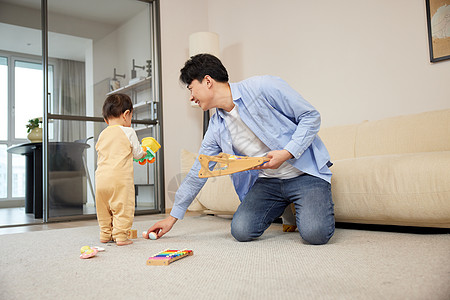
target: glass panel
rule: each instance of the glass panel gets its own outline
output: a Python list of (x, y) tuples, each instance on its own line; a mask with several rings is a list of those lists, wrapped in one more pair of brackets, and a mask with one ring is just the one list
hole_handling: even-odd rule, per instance
[(0, 145), (0, 198), (6, 198), (7, 196), (7, 182), (8, 184), (7, 175), (7, 153), (6, 149), (7, 149), (6, 145)]
[[(54, 119), (49, 121), (49, 160), (48, 164), (49, 196), (49, 218), (87, 214), (95, 214), (94, 190), (89, 187), (94, 187), (97, 154), (94, 147), (100, 133), (107, 126), (103, 121), (96, 122), (67, 120), (67, 115), (73, 116), (102, 117), (102, 105), (109, 94), (118, 92), (128, 94), (135, 105), (134, 120), (153, 120), (152, 109), (153, 105), (150, 69), (152, 54), (151, 47), (150, 4), (140, 1), (116, 1), (112, 4), (101, 1), (90, 1), (89, 5), (96, 5), (96, 14), (87, 15), (83, 10), (75, 9), (81, 5), (73, 1), (74, 8), (68, 1), (62, 8), (57, 0), (48, 0), (49, 46), (49, 61), (54, 61), (54, 92), (51, 96), (49, 111), (62, 116), (65, 120)], [(156, 169), (154, 164), (143, 166), (134, 163), (137, 206), (136, 210), (149, 210), (156, 209), (155, 184), (154, 180)], [(138, 134), (139, 138), (157, 135), (157, 130), (151, 126), (141, 126)], [(88, 147), (82, 142), (76, 142), (90, 137), (94, 138), (87, 141)]]
[[(157, 202), (155, 196), (155, 177), (154, 175), (156, 171), (155, 169), (156, 165), (155, 163), (146, 163), (145, 165), (141, 165), (138, 163), (134, 163), (134, 179), (135, 183), (136, 203), (136, 210), (139, 211), (140, 210), (157, 209)], [(136, 131), (139, 140), (142, 141), (143, 138), (148, 137), (156, 137), (156, 130), (155, 126), (143, 127), (143, 125), (138, 125)]]
[(12, 197), (25, 197), (25, 157), (22, 155), (13, 155), (12, 158)]
[(106, 123), (99, 123), (79, 121), (53, 120), (52, 123), (55, 128), (64, 128), (64, 131), (60, 131), (56, 138), (49, 142), (48, 154), (49, 156), (48, 166), (49, 194), (49, 217), (72, 216), (86, 214), (95, 214), (95, 182), (96, 156), (94, 136), (98, 137), (99, 133), (107, 126)]
[[(40, 1), (28, 1), (25, 6), (14, 1), (3, 2), (0, 9), (0, 110), (0, 139), (3, 143), (0, 147), (0, 193), (5, 201), (0, 204), (1, 225), (14, 225), (41, 222), (41, 219), (35, 219), (33, 212), (33, 193), (30, 188), (28, 192), (31, 196), (30, 204), (26, 210), (25, 200), (27, 192), (26, 188), (25, 171), (27, 167), (24, 156), (20, 153), (8, 153), (6, 149), (26, 142), (28, 114), (32, 117), (42, 117), (42, 71), (40, 64), (42, 57)], [(30, 82), (26, 82), (23, 71), (31, 71), (38, 74), (38, 78), (32, 78)], [(19, 65), (21, 61), (33, 63), (30, 65)], [(25, 93), (31, 91), (36, 89), (38, 90), (30, 96)], [(15, 88), (16, 78), (19, 88)], [(38, 65), (38, 70), (33, 66)]]
[(7, 133), (8, 125), (7, 127), (8, 118), (7, 114), (8, 110), (8, 72), (7, 57), (0, 57), (0, 140), (7, 140)]

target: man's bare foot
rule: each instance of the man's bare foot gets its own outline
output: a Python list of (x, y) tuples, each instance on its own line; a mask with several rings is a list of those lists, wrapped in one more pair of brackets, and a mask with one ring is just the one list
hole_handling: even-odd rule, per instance
[(112, 242), (112, 240), (100, 240), (101, 243), (107, 243)]
[(116, 241), (116, 243), (118, 246), (122, 246), (132, 244), (133, 242), (134, 241), (128, 239), (124, 241)]

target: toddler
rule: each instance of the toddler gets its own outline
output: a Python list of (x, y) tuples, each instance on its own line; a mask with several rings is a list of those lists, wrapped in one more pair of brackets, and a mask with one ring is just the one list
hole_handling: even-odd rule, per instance
[(133, 111), (133, 106), (130, 97), (124, 94), (115, 94), (107, 97), (103, 105), (102, 114), (105, 121), (109, 126), (103, 130), (99, 136), (96, 146), (98, 157), (97, 169), (95, 173), (96, 187), (96, 205), (97, 217), (100, 228), (100, 240), (103, 244), (114, 240), (118, 246), (133, 244), (132, 241), (128, 239), (127, 234), (133, 223), (135, 207), (135, 196), (133, 162), (133, 158), (138, 159), (145, 157), (147, 153), (142, 150), (135, 131), (131, 127), (131, 123)]

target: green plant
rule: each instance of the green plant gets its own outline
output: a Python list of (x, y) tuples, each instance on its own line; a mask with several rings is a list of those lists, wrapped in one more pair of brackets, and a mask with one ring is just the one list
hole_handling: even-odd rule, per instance
[(29, 120), (27, 125), (25, 126), (28, 128), (27, 133), (31, 132), (34, 128), (39, 128), (39, 123), (40, 123), (42, 122), (38, 119), (40, 118), (34, 118), (36, 119), (31, 119)]

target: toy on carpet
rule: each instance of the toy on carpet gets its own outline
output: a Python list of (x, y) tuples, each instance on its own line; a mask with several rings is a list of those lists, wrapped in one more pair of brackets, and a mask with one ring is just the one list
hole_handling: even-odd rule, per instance
[(136, 239), (137, 237), (137, 230), (135, 229), (131, 229), (129, 230), (128, 230), (127, 234), (127, 238), (130, 239)]
[(157, 238), (157, 236), (155, 232), (151, 232), (148, 234), (148, 238), (147, 235), (147, 231), (144, 231), (142, 234), (143, 237), (147, 239), (156, 240)]
[(93, 257), (97, 254), (99, 250), (98, 249), (94, 247), (92, 248), (89, 246), (83, 246), (80, 250), (81, 253), (80, 258), (85, 259), (87, 259)]
[[(252, 157), (231, 155), (225, 153), (221, 153), (216, 156), (209, 156), (201, 154), (198, 159), (201, 165), (201, 168), (199, 172), (199, 178), (203, 178), (219, 176), (232, 174), (238, 172), (245, 171), (257, 166), (259, 166), (270, 160), (269, 158), (265, 157)], [(217, 163), (213, 170), (210, 170), (209, 165), (210, 162), (217, 162)]]
[(283, 224), (282, 227), (282, 231), (285, 232), (296, 232), (294, 231), (298, 228), (297, 227), (296, 225), (291, 225)]
[(194, 251), (185, 249), (184, 250), (180, 250), (166, 249), (148, 258), (146, 265), (168, 265), (173, 262), (187, 256), (192, 256)]
[(155, 160), (156, 154), (155, 154), (161, 147), (159, 143), (152, 137), (143, 138), (141, 145), (143, 151), (147, 153), (148, 154), (144, 157), (140, 159), (133, 159), (134, 161), (139, 162), (140, 165), (143, 165), (147, 163), (153, 163)]

